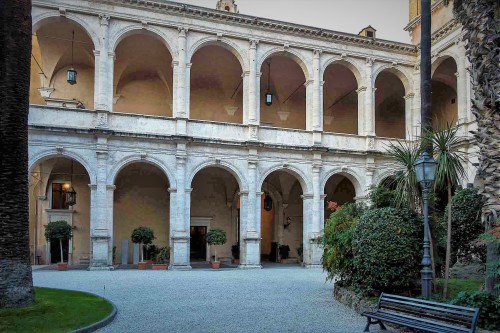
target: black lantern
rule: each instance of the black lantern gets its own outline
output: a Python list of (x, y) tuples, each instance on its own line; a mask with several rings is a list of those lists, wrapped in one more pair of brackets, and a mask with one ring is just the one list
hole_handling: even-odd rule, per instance
[(68, 206), (72, 206), (76, 204), (76, 192), (73, 187), (72, 184), (69, 189), (65, 191), (65, 199), (66, 203)]
[(267, 211), (271, 211), (273, 208), (273, 201), (270, 195), (268, 194), (267, 193), (264, 199), (264, 210)]
[(74, 68), (74, 43), (74, 30), (72, 33), (71, 56), (71, 64), (72, 64), (70, 69), (68, 69), (67, 74), (67, 82), (71, 85), (73, 85), (77, 83), (77, 72)]
[(72, 85), (76, 84), (77, 78), (77, 72), (72, 66), (67, 72), (67, 82), (71, 85)]
[(420, 159), (414, 164), (415, 168), (416, 178), (417, 182), (422, 183), (429, 183), (435, 181), (436, 171), (437, 162), (431, 157), (426, 150), (422, 155)]
[(271, 64), (270, 60), (267, 61), (268, 67), (268, 83), (267, 92), (265, 95), (265, 104), (268, 106), (272, 105), (273, 101), (273, 95), (270, 91), (270, 86), (271, 68)]
[(72, 206), (76, 204), (76, 194), (77, 194), (72, 185), (73, 185), (73, 160), (71, 160), (71, 176), (70, 174), (71, 179), (71, 183), (69, 187), (70, 188), (65, 191), (65, 199), (66, 203), (68, 206)]

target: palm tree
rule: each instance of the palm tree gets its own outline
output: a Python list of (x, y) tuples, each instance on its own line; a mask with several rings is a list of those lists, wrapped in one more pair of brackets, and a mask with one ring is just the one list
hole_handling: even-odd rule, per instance
[(446, 255), (445, 264), (445, 278), (443, 290), (443, 295), (446, 299), (448, 295), (448, 286), (450, 262), (451, 250), (451, 236), (452, 198), (452, 190), (454, 186), (460, 184), (460, 180), (466, 176), (466, 172), (464, 166), (467, 163), (466, 154), (458, 149), (460, 143), (462, 139), (458, 134), (459, 127), (452, 127), (449, 123), (444, 130), (438, 130), (430, 134), (428, 138), (431, 140), (434, 154), (437, 165), (436, 169), (435, 190), (443, 189), (447, 189), (447, 201), (448, 205)]
[[(474, 134), (479, 148), (479, 163), (477, 175), (482, 182), (482, 194), (487, 198), (483, 210), (483, 219), (486, 223), (486, 228), (500, 228), (495, 217), (500, 216), (500, 161), (498, 153), (500, 146), (500, 100), (499, 94), (500, 90), (500, 55), (498, 51), (500, 47), (500, 0), (454, 0), (454, 9), (457, 19), (462, 25), (465, 34), (463, 38), (467, 41), (466, 48), (466, 53), (471, 65), (472, 82), (473, 90), (472, 111), (477, 120), (477, 129)], [(495, 288), (500, 282), (500, 275), (496, 274), (488, 278), (486, 282), (486, 288), (488, 292), (496, 296), (500, 295), (500, 288)], [(491, 263), (500, 261), (500, 255), (498, 247), (488, 246), (487, 262)]]
[(408, 205), (414, 212), (419, 205), (420, 200), (419, 187), (416, 177), (414, 166), (415, 163), (419, 158), (422, 152), (422, 147), (419, 142), (396, 141), (396, 143), (390, 142), (387, 148), (387, 153), (396, 163), (398, 171), (395, 178), (396, 188), (396, 205), (400, 207)]
[(0, 85), (0, 148), (2, 156), (0, 160), (0, 192), (2, 196), (0, 203), (0, 308), (26, 306), (33, 303), (34, 297), (29, 251), (28, 188), (28, 125), (27, 121), (29, 104), (30, 67), (31, 45), (31, 0), (1, 0), (0, 5), (0, 64), (1, 68)]

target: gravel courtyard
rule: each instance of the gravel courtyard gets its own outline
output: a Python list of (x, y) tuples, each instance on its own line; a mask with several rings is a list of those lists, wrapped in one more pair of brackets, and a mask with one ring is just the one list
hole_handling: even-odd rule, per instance
[[(113, 301), (118, 309), (118, 314), (113, 323), (98, 332), (229, 332), (233, 333), (272, 332), (362, 332), (365, 324), (364, 318), (334, 300), (332, 293), (332, 284), (325, 281), (325, 275), (321, 269), (306, 269), (290, 266), (280, 266), (259, 270), (222, 269), (218, 271), (201, 269), (186, 271), (154, 271), (124, 270), (91, 272), (80, 270), (62, 272), (47, 270), (37, 270), (33, 272), (34, 285), (38, 286), (88, 291), (105, 297)], [(378, 332), (378, 327), (372, 325), (371, 332)]]

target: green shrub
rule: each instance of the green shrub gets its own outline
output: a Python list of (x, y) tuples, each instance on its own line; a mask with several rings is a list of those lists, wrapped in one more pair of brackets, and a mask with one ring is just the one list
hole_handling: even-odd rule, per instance
[(60, 254), (61, 262), (64, 262), (63, 251), (63, 247), (61, 243), (69, 241), (72, 237), (72, 227), (65, 221), (62, 220), (60, 221), (49, 222), (46, 227), (44, 235), (47, 240), (52, 243), (59, 243), (60, 250)]
[(341, 285), (351, 285), (353, 274), (355, 274), (355, 270), (353, 262), (353, 251), (352, 247), (354, 231), (358, 217), (363, 213), (364, 207), (358, 204), (348, 203), (332, 213), (326, 223), (322, 240), (324, 249), (322, 260), (323, 269), (327, 271), (327, 275), (330, 280), (337, 278), (337, 282)]
[[(152, 243), (152, 242), (155, 238), (154, 233), (152, 229), (148, 227), (138, 227), (133, 230), (133, 231), (131, 235), (131, 239), (133, 243), (136, 243), (144, 245), (148, 245)], [(141, 260), (141, 263), (144, 259), (144, 249), (140, 252), (141, 256), (140, 262)]]
[(396, 196), (394, 191), (389, 189), (386, 186), (381, 185), (377, 186), (371, 186), (369, 192), (369, 198), (371, 202), (372, 207), (375, 208), (391, 207), (395, 207), (395, 202)]
[[(452, 199), (452, 226), (451, 249), (451, 265), (459, 261), (469, 263), (473, 257), (479, 257), (484, 263), (486, 253), (485, 246), (476, 245), (476, 241), (484, 231), (484, 227), (481, 221), (481, 211), (484, 204), (484, 198), (479, 194), (476, 189), (465, 188), (457, 191)], [(447, 224), (447, 208), (443, 217), (443, 223)]]
[(407, 292), (415, 287), (420, 275), (422, 252), (422, 219), (418, 215), (406, 208), (395, 209), (395, 208), (387, 208), (370, 209), (360, 216), (354, 230), (353, 251), (353, 284), (356, 290), (368, 294), (375, 294), (379, 292), (402, 293)]
[(170, 258), (170, 247), (168, 246), (164, 246), (166, 247), (157, 248), (157, 250), (153, 258), (154, 263), (157, 264), (167, 264)]
[(464, 292), (460, 292), (455, 299), (450, 302), (451, 304), (464, 306), (476, 308), (477, 307), (481, 308), (478, 323), (479, 327), (489, 330), (496, 330), (500, 329), (500, 297), (495, 297), (491, 295), (484, 292), (474, 292), (470, 293)]

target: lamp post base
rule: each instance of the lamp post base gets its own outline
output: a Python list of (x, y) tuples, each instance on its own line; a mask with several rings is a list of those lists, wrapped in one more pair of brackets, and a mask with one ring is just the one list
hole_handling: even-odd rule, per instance
[(425, 267), (421, 270), (422, 296), (423, 298), (428, 299), (432, 296), (432, 272), (430, 268), (429, 267)]

